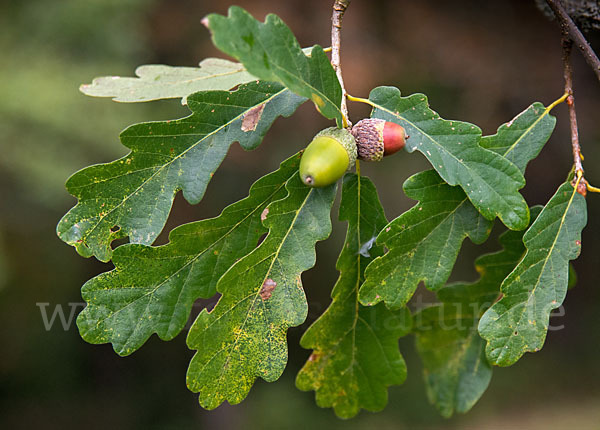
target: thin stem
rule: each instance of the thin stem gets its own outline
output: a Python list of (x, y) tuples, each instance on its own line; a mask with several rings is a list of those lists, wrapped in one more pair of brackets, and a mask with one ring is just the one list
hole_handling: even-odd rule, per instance
[(569, 109), (569, 113), (571, 134), (571, 141), (574, 161), (574, 165), (576, 174), (583, 173), (583, 169), (581, 155), (581, 151), (578, 132), (577, 121), (575, 106), (575, 101), (573, 93), (572, 70), (570, 56), (572, 51), (573, 41), (565, 37), (562, 40), (565, 88), (565, 92), (568, 96), (566, 101)]
[(362, 103), (367, 104), (373, 107), (376, 107), (374, 103), (367, 99), (358, 97), (351, 96), (350, 94), (346, 94), (347, 98), (351, 101), (358, 102)]
[(348, 112), (346, 98), (346, 92), (343, 81), (342, 75), (340, 58), (341, 44), (341, 38), (342, 18), (351, 0), (335, 0), (333, 7), (332, 19), (331, 42), (332, 47), (331, 56), (331, 61), (342, 89), (342, 97), (340, 109), (341, 109), (343, 119), (344, 127), (348, 128), (351, 124), (348, 118)]
[(600, 80), (600, 60), (582, 33), (577, 26), (569, 16), (559, 0), (545, 0), (551, 9), (552, 9), (564, 36), (575, 42), (578, 48), (582, 53), (586, 61), (593, 70), (599, 80)]
[(359, 175), (359, 178), (361, 174), (360, 171), (360, 160), (357, 159), (355, 163), (355, 170), (358, 177)]
[(600, 188), (594, 187), (588, 183), (586, 184), (587, 190), (587, 191), (596, 193), (600, 193)]
[(562, 103), (568, 98), (569, 94), (570, 93), (565, 92), (561, 97), (550, 104), (546, 109), (546, 111), (550, 112), (551, 110), (559, 104)]

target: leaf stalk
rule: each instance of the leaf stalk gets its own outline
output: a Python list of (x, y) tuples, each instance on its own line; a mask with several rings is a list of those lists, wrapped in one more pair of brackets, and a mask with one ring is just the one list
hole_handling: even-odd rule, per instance
[(346, 93), (346, 95), (347, 99), (351, 101), (363, 103), (369, 105), (373, 107), (375, 107), (374, 103), (367, 99), (358, 97), (351, 96), (351, 95)]

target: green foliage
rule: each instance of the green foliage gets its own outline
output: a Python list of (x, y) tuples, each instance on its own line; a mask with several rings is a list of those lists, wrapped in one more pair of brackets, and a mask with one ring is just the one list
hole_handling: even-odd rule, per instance
[(389, 308), (397, 308), (405, 305), (412, 296), (421, 280), (429, 289), (436, 290), (442, 287), (449, 277), (463, 240), (468, 237), (475, 243), (482, 243), (488, 236), (493, 223), (487, 220), (470, 204), (463, 191), (458, 187), (452, 187), (442, 180), (435, 171), (430, 170), (411, 176), (405, 183), (403, 188), (406, 195), (421, 202), (387, 225), (376, 239), (379, 244), (384, 244), (390, 250), (385, 256), (375, 259), (366, 270), (366, 279), (360, 290), (360, 302), (366, 305), (372, 305), (384, 300)]
[(561, 305), (565, 297), (569, 282), (569, 261), (578, 257), (581, 249), (581, 232), (587, 222), (586, 199), (578, 193), (570, 183), (564, 183), (557, 191), (522, 238), (528, 251), (519, 264), (503, 282), (501, 288), (503, 298), (486, 311), (479, 324), (479, 332), (487, 342), (486, 353), (489, 360), (495, 365), (506, 366), (513, 364), (526, 352), (538, 351), (543, 345), (548, 328), (550, 312)]
[(205, 22), (212, 34), (212, 39), (215, 46), (225, 53), (239, 60), (251, 74), (263, 80), (280, 82), (296, 94), (312, 100), (318, 110), (327, 118), (337, 120), (338, 126), (341, 126), (342, 118), (340, 107), (342, 92), (334, 70), (328, 58), (320, 46), (314, 46), (309, 57), (304, 54), (297, 40), (287, 25), (276, 15), (268, 15), (264, 23), (260, 23), (242, 8), (232, 6), (227, 17), (214, 14), (209, 15)]
[(438, 114), (429, 108), (426, 96), (422, 94), (416, 94), (406, 97), (401, 97), (399, 89), (392, 87), (378, 87), (371, 91), (370, 99), (374, 107), (372, 117), (379, 118), (402, 125), (410, 137), (405, 144), (408, 152), (418, 150), (426, 157), (442, 178), (450, 185), (460, 185), (479, 212), (486, 218), (491, 220), (498, 216), (507, 227), (516, 230), (524, 229), (528, 225), (529, 215), (527, 204), (517, 190), (525, 185), (524, 179), (517, 167), (501, 156), (480, 146), (481, 130), (472, 124), (459, 121), (449, 121), (441, 119)]
[(387, 402), (387, 385), (403, 383), (406, 377), (406, 365), (398, 349), (398, 338), (407, 334), (410, 328), (410, 314), (406, 308), (396, 311), (390, 311), (382, 305), (371, 307), (361, 307), (358, 302), (358, 289), (362, 282), (364, 269), (373, 258), (383, 254), (383, 248), (373, 244), (375, 236), (387, 222), (374, 185), (369, 179), (349, 174), (344, 177), (339, 219), (348, 221), (346, 240), (336, 266), (340, 272), (340, 276), (332, 292), (333, 301), (323, 315), (306, 331), (301, 340), (302, 348), (315, 349), (297, 377), (296, 384), (302, 390), (315, 390), (317, 404), (322, 407), (333, 407), (338, 416), (348, 418), (357, 414), (361, 408), (376, 412), (383, 409)]
[[(342, 90), (330, 61), (320, 46), (303, 51), (289, 28), (274, 14), (261, 23), (239, 7), (231, 7), (228, 16), (210, 15), (204, 20), (217, 47), (241, 63), (212, 58), (202, 61), (199, 67), (141, 66), (135, 78), (103, 77), (82, 88), (83, 93), (129, 103), (179, 97), (192, 113), (179, 120), (135, 124), (121, 133), (121, 142), (132, 151), (120, 160), (83, 169), (68, 180), (66, 189), (79, 200), (57, 225), (58, 236), (84, 256), (113, 262), (115, 268), (88, 281), (81, 289), (87, 306), (77, 320), (82, 337), (90, 343), (111, 343), (117, 354), (128, 355), (140, 348), (153, 333), (168, 341), (182, 331), (196, 299), (221, 295), (213, 310), (202, 310), (187, 335), (187, 346), (195, 352), (187, 371), (187, 385), (206, 409), (242, 402), (258, 377), (270, 382), (279, 378), (287, 363), (286, 331), (305, 322), (308, 308), (300, 275), (315, 265), (315, 244), (329, 236), (336, 185), (319, 188), (304, 187), (298, 172), (301, 154), (296, 154), (254, 184), (246, 198), (225, 208), (220, 216), (180, 226), (171, 231), (168, 245), (150, 246), (163, 228), (178, 190), (191, 204), (200, 202), (212, 176), (235, 141), (248, 151), (257, 147), (276, 117), (291, 115), (308, 98), (324, 116), (342, 125)], [(579, 255), (581, 231), (586, 223), (586, 201), (567, 181), (543, 209), (529, 208), (518, 190), (523, 187), (527, 163), (539, 154), (557, 122), (549, 113), (564, 97), (547, 107), (536, 102), (488, 137), (476, 125), (441, 119), (421, 93), (402, 98), (396, 87), (376, 87), (371, 93), (372, 116), (402, 125), (410, 137), (405, 148), (422, 152), (436, 170), (422, 171), (405, 180), (403, 191), (419, 203), (388, 224), (374, 184), (357, 172), (344, 175), (339, 220), (348, 222), (347, 236), (336, 266), (340, 273), (327, 311), (302, 335), (301, 346), (313, 352), (295, 380), (299, 389), (315, 391), (316, 403), (347, 419), (362, 410), (379, 411), (387, 405), (388, 386), (404, 383), (407, 372), (397, 341), (411, 330), (413, 320), (406, 306), (421, 282), (442, 302), (415, 313), (413, 334), (423, 365), (428, 397), (445, 417), (469, 410), (488, 387), (493, 365), (507, 366), (543, 345), (551, 310), (560, 306), (575, 277), (568, 262)], [(510, 230), (499, 237), (503, 250), (476, 259), (479, 280), (446, 285), (465, 238), (479, 245), (487, 239), (497, 216)], [(132, 242), (113, 249), (115, 238)]]
[[(475, 270), (481, 275), (477, 281), (470, 283), (459, 282), (450, 284), (438, 291), (437, 296), (443, 303), (460, 303), (470, 305), (474, 303), (485, 307), (474, 313), (477, 315), (492, 304), (499, 295), (500, 291), (500, 285), (504, 279), (517, 265), (525, 253), (525, 248), (522, 242), (524, 231), (505, 231), (498, 239), (503, 248), (501, 251), (483, 255), (475, 260)], [(541, 210), (540, 206), (531, 207), (531, 215), (532, 221), (536, 219)]]
[[(417, 350), (423, 362), (425, 382), (429, 399), (438, 409), (443, 416), (450, 417), (454, 411), (465, 413), (473, 406), (487, 388), (492, 375), (491, 365), (485, 356), (485, 342), (478, 334), (477, 327), (480, 316), (498, 297), (502, 281), (517, 265), (525, 251), (522, 239), (524, 232), (507, 231), (500, 236), (499, 241), (504, 250), (480, 256), (475, 262), (476, 271), (481, 275), (477, 281), (470, 283), (458, 283), (450, 284), (438, 291), (437, 296), (443, 303), (424, 309), (414, 317)], [(540, 211), (540, 207), (533, 207), (530, 212), (534, 219)]]
[[(198, 67), (176, 67), (165, 65), (147, 65), (139, 66), (135, 71), (136, 77), (107, 76), (95, 78), (91, 84), (84, 84), (80, 86), (80, 90), (83, 94), (94, 97), (111, 97), (113, 101), (132, 103), (176, 98), (180, 98), (183, 105), (187, 105), (187, 96), (199, 91), (216, 90), (227, 90), (256, 79), (246, 71), (245, 65), (218, 58), (208, 58), (201, 61)], [(302, 50), (305, 54), (310, 56), (312, 48), (303, 48)]]
[(428, 397), (444, 417), (450, 417), (454, 411), (465, 413), (473, 406), (486, 389), (491, 379), (492, 373), (491, 365), (487, 361), (484, 351), (485, 343), (477, 333), (477, 315), (471, 307), (464, 307), (460, 304), (445, 304), (426, 308), (414, 317), (417, 324), (415, 328), (417, 349), (423, 362), (424, 374)]
[(260, 179), (252, 186), (248, 197), (226, 208), (219, 217), (187, 224), (174, 229), (169, 235), (170, 243), (159, 247), (131, 244), (118, 247), (113, 254), (115, 269), (90, 280), (82, 287), (82, 294), (88, 305), (78, 317), (78, 324), (82, 337), (90, 343), (112, 343), (115, 351), (121, 355), (128, 355), (140, 347), (152, 333), (156, 333), (164, 340), (170, 340), (180, 332), (188, 319), (194, 301), (199, 298), (211, 298), (216, 292), (216, 284), (220, 277), (238, 260), (254, 249), (261, 235), (268, 231), (261, 225), (261, 216), (268, 204), (285, 196), (284, 184), (297, 173), (300, 156), (296, 155), (283, 163), (279, 170)]
[[(484, 218), (474, 207), (460, 188), (448, 186), (433, 170), (419, 173), (408, 179), (404, 185), (405, 195), (422, 202), (391, 222), (378, 237), (378, 243), (385, 244), (390, 250), (387, 254), (374, 260), (367, 269), (365, 282), (359, 291), (362, 304), (374, 304), (384, 300), (389, 307), (403, 306), (410, 300), (419, 282), (423, 281), (428, 288), (435, 291), (442, 287), (450, 275), (462, 243), (467, 236), (476, 244), (485, 241), (492, 227), (492, 223)], [(535, 103), (507, 124), (500, 127), (497, 134), (483, 138), (487, 146), (500, 156), (511, 157), (519, 161), (519, 169), (524, 172), (528, 162), (536, 156), (547, 141), (555, 123), (555, 119), (549, 115), (550, 108), (542, 109), (540, 103)]]
[(270, 204), (265, 210), (263, 225), (269, 229), (267, 237), (256, 249), (233, 265), (218, 282), (217, 290), (222, 296), (212, 312), (202, 311), (190, 330), (187, 340), (189, 348), (197, 350), (190, 364), (187, 375), (187, 384), (190, 390), (199, 393), (200, 404), (207, 409), (214, 409), (224, 401), (235, 404), (243, 400), (258, 376), (270, 383), (281, 376), (287, 361), (286, 331), (288, 327), (299, 326), (306, 319), (308, 308), (302, 286), (300, 275), (315, 264), (315, 243), (328, 237), (331, 230), (330, 211), (335, 195), (336, 185), (320, 188), (307, 188), (296, 173), (286, 184), (287, 196), (283, 199)]
[(480, 145), (485, 148), (495, 152), (509, 160), (524, 174), (528, 162), (537, 157), (544, 145), (550, 137), (554, 129), (556, 119), (549, 114), (552, 106), (545, 108), (541, 103), (536, 102), (522, 112), (509, 122), (499, 127), (497, 133), (491, 136), (486, 136), (481, 139)]
[(190, 203), (197, 203), (202, 199), (207, 185), (233, 142), (238, 141), (243, 148), (249, 150), (257, 147), (277, 116), (290, 116), (304, 100), (277, 84), (260, 82), (242, 85), (235, 92), (211, 91), (196, 93), (188, 98), (188, 105), (193, 114), (180, 120), (138, 124), (130, 127), (121, 133), (122, 143), (131, 149), (131, 153), (117, 161), (89, 167), (73, 175), (67, 182), (67, 190), (79, 199), (79, 203), (65, 215), (58, 225), (57, 231), (60, 238), (77, 249), (81, 255), (87, 257), (94, 255), (103, 262), (111, 259), (111, 241), (128, 236), (132, 243), (151, 244), (163, 229), (175, 195), (179, 189)]

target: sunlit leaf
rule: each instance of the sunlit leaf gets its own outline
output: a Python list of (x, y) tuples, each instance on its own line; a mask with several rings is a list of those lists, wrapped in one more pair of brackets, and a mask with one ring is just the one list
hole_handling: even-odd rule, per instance
[(246, 71), (241, 64), (218, 58), (208, 58), (199, 63), (199, 67), (176, 67), (165, 65), (142, 65), (135, 70), (136, 77), (130, 77), (108, 76), (95, 78), (92, 83), (80, 86), (80, 90), (88, 96), (101, 97), (111, 97), (114, 101), (123, 102), (140, 102), (172, 98), (182, 98), (185, 105), (187, 96), (199, 91), (214, 90), (228, 90), (240, 84), (246, 83), (256, 79)]
[[(182, 104), (187, 104), (187, 96), (199, 91), (214, 90), (229, 90), (239, 85), (257, 79), (248, 73), (242, 64), (219, 58), (206, 58), (200, 62), (199, 67), (180, 67), (154, 64), (140, 66), (135, 70), (136, 77), (106, 76), (95, 78), (91, 84), (80, 85), (80, 91), (88, 96), (99, 97), (109, 97), (118, 102), (143, 102), (163, 99), (182, 98)], [(302, 48), (305, 54), (310, 55), (312, 48)]]

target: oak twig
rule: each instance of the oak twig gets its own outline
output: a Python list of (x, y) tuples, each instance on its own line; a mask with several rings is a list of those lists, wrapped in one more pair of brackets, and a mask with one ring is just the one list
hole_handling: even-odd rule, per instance
[(563, 34), (562, 44), (563, 52), (564, 80), (565, 82), (565, 92), (568, 96), (566, 102), (568, 106), (569, 112), (571, 136), (571, 140), (574, 162), (575, 173), (579, 175), (579, 172), (583, 173), (583, 168), (582, 164), (581, 151), (579, 140), (577, 121), (575, 106), (575, 101), (573, 93), (572, 68), (570, 58), (572, 50), (573, 41)]
[(563, 37), (566, 37), (573, 41), (581, 52), (589, 66), (593, 69), (598, 79), (600, 80), (600, 60), (580, 30), (570, 17), (560, 2), (560, 0), (546, 0), (547, 3), (552, 10), (563, 33)]
[(333, 7), (332, 20), (331, 43), (332, 50), (331, 53), (331, 62), (341, 86), (342, 92), (342, 97), (340, 109), (343, 117), (344, 127), (349, 127), (351, 124), (348, 117), (348, 114), (346, 98), (346, 92), (343, 81), (340, 62), (341, 38), (342, 18), (351, 0), (335, 0)]

